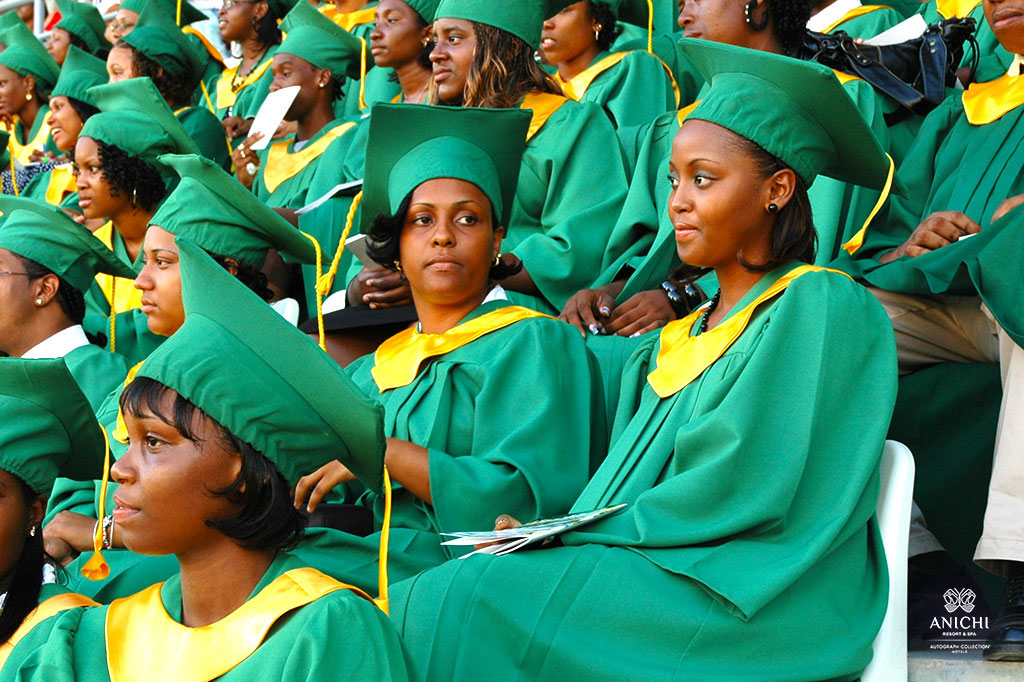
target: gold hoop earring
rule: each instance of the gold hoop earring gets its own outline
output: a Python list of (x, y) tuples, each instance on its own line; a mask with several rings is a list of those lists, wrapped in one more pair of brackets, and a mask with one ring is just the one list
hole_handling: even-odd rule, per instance
[(399, 272), (403, 272), (403, 270), (400, 261), (396, 260), (393, 263), (394, 269)]

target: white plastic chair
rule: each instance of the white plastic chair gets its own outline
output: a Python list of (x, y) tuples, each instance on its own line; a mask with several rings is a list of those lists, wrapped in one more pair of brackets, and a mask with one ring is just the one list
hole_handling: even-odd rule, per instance
[(873, 659), (862, 675), (861, 682), (905, 682), (908, 678), (907, 649), (907, 572), (909, 529), (915, 472), (913, 456), (907, 447), (899, 442), (888, 440), (885, 444), (881, 461), (881, 484), (876, 511), (888, 567), (889, 591), (887, 610), (880, 630), (873, 644)]
[(297, 300), (292, 298), (285, 298), (270, 304), (273, 309), (291, 324), (294, 326), (298, 325), (300, 310), (299, 304)]

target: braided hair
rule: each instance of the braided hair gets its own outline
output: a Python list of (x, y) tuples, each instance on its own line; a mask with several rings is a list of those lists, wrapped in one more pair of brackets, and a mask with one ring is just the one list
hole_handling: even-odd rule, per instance
[(768, 8), (775, 34), (787, 55), (793, 56), (802, 44), (806, 33), (806, 25), (811, 15), (812, 0), (767, 0)]

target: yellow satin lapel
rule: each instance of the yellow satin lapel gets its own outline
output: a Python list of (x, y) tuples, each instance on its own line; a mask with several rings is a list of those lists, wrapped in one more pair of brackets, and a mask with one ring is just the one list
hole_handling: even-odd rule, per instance
[[(128, 436), (125, 422), (120, 407), (118, 409), (115, 429), (111, 435), (115, 440), (123, 444), (128, 444)], [(125, 388), (132, 383), (143, 363), (139, 362), (128, 371), (124, 384)]]
[(532, 119), (527, 134), (527, 142), (535, 136), (554, 113), (569, 100), (565, 97), (548, 93), (532, 92), (525, 96), (520, 108), (532, 111)]
[(272, 145), (268, 153), (267, 161), (261, 168), (265, 185), (270, 192), (274, 192), (281, 183), (296, 175), (310, 163), (323, 154), (333, 141), (339, 138), (355, 126), (355, 122), (348, 122), (336, 126), (327, 132), (317, 141), (306, 145), (299, 152), (289, 152), (289, 148), (292, 143), (292, 139), (287, 139)]
[[(142, 292), (134, 287), (132, 279), (116, 277), (101, 272), (95, 278), (111, 308), (111, 314), (121, 313), (141, 307)], [(93, 233), (110, 249), (113, 250), (113, 223), (109, 221)]]
[(981, 4), (982, 0), (937, 0), (936, 7), (937, 11), (943, 18), (950, 19), (956, 17), (967, 17), (977, 7)]
[(995, 121), (1024, 103), (1024, 77), (1005, 75), (992, 81), (971, 84), (962, 95), (962, 101), (968, 122), (974, 125), (984, 125)]
[(861, 5), (850, 10), (842, 17), (826, 28), (822, 33), (830, 33), (844, 23), (855, 18), (883, 9), (887, 9), (887, 6), (877, 5)]
[(233, 105), (236, 101), (238, 93), (245, 88), (259, 81), (272, 64), (272, 59), (268, 59), (260, 65), (238, 83), (236, 87), (232, 89), (232, 83), (239, 70), (240, 64), (224, 71), (216, 83), (217, 107), (221, 110)]
[(356, 27), (361, 25), (373, 23), (376, 9), (375, 7), (371, 7), (352, 12), (342, 13), (335, 12), (328, 17), (342, 28), (350, 32)]
[(23, 165), (31, 162), (30, 158), (33, 151), (37, 150), (44, 150), (51, 129), (48, 123), (49, 111), (48, 107), (41, 107), (36, 117), (44, 117), (35, 136), (23, 145), (19, 141), (16, 134), (17, 124), (6, 129), (10, 135), (8, 146), (13, 158), (17, 159)]
[(694, 111), (699, 104), (700, 104), (701, 100), (697, 100), (678, 111), (677, 117), (680, 125), (684, 122), (687, 117)]
[(371, 373), (381, 392), (407, 385), (414, 380), (421, 364), (424, 360), (451, 352), (487, 334), (525, 319), (550, 316), (518, 306), (507, 306), (460, 324), (441, 334), (425, 334), (417, 332), (415, 328), (410, 328), (392, 337), (379, 346), (375, 354), (375, 364)]
[(338, 590), (347, 589), (369, 600), (368, 596), (359, 589), (339, 582), (311, 568), (301, 568), (286, 572), (235, 611), (220, 621), (203, 627), (189, 628), (173, 620), (167, 613), (160, 598), (162, 582), (130, 597), (113, 601), (108, 608), (106, 623), (107, 662), (112, 682), (146, 680), (150, 682), (168, 682), (185, 680), (203, 682), (217, 678), (231, 670), (257, 650), (275, 622), (285, 614)]
[(669, 323), (663, 330), (660, 337), (661, 345), (658, 355), (656, 368), (647, 377), (649, 384), (662, 399), (675, 394), (699, 376), (709, 367), (718, 360), (743, 332), (756, 309), (762, 304), (783, 292), (794, 280), (807, 273), (827, 270), (834, 273), (839, 271), (808, 265), (795, 268), (774, 283), (752, 302), (712, 329), (696, 336), (690, 336), (691, 330), (703, 314), (706, 306), (699, 308), (683, 319)]
[(50, 179), (45, 196), (47, 203), (54, 205), (58, 205), (68, 193), (73, 193), (77, 191), (76, 181), (71, 163), (57, 166), (52, 169)]
[(556, 74), (555, 79), (560, 84), (565, 95), (577, 101), (581, 100), (592, 83), (597, 77), (621, 62), (630, 52), (618, 52), (607, 56), (589, 67), (568, 81), (564, 81)]
[(854, 75), (844, 73), (833, 69), (834, 74), (839, 81), (840, 85), (844, 85), (852, 81), (858, 80), (862, 80), (862, 79)]
[(5, 643), (0, 644), (0, 668), (2, 668), (10, 653), (20, 640), (33, 628), (44, 620), (63, 611), (82, 606), (98, 606), (98, 603), (84, 596), (74, 593), (58, 594), (45, 600), (26, 616), (22, 623)]

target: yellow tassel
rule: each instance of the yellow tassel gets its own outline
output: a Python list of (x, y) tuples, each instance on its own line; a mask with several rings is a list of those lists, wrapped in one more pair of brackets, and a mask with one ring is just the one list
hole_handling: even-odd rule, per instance
[(360, 110), (366, 109), (367, 107), (365, 100), (365, 78), (367, 69), (366, 50), (366, 40), (361, 36), (359, 39), (361, 44), (360, 63), (360, 74), (359, 97), (359, 106)]
[(648, 45), (647, 49), (648, 53), (653, 54), (653, 34), (654, 12), (653, 0), (647, 0), (648, 12)]
[(103, 470), (98, 509), (98, 522), (96, 526), (96, 532), (93, 539), (93, 554), (81, 570), (81, 574), (86, 578), (93, 581), (103, 580), (109, 575), (110, 569), (101, 552), (103, 537), (103, 520), (105, 516), (105, 507), (110, 467), (110, 452), (109, 438), (105, 429), (100, 425), (105, 444), (104, 470)]
[(852, 255), (862, 246), (867, 228), (885, 203), (889, 196), (894, 178), (895, 165), (891, 156), (886, 154), (889, 164), (889, 168), (886, 182), (879, 198), (862, 227), (849, 241), (842, 245), (842, 248)]
[(335, 279), (345, 247), (345, 243), (349, 236), (353, 226), (356, 212), (361, 202), (363, 194), (360, 191), (354, 198), (347, 215), (345, 227), (328, 271), (319, 277), (316, 287), (318, 296), (325, 297), (329, 295)]
[(176, 22), (179, 27), (181, 26), (181, 20), (182, 0), (178, 0), (176, 8)]
[(10, 159), (11, 178), (15, 196), (19, 196), (19, 190), (17, 184), (15, 168), (15, 152), (10, 142), (13, 138), (15, 131), (12, 131), (8, 144), (8, 148)]
[(389, 614), (388, 583), (387, 565), (392, 496), (391, 482), (385, 465), (383, 472), (383, 480), (385, 504), (384, 515), (380, 537), (379, 554), (378, 598), (373, 601), (385, 614)]
[(111, 300), (110, 325), (110, 338), (109, 343), (111, 353), (115, 352), (116, 334), (116, 316), (117, 312), (116, 305), (116, 285), (117, 277), (112, 275), (111, 278)]
[[(325, 337), (325, 333), (322, 308), (323, 297), (315, 290), (317, 319), (318, 323), (319, 345), (326, 353)], [(316, 256), (315, 266), (316, 267), (317, 283), (322, 275), (322, 251), (319, 242), (311, 235), (305, 232), (300, 231), (301, 234), (311, 241), (314, 247)]]

